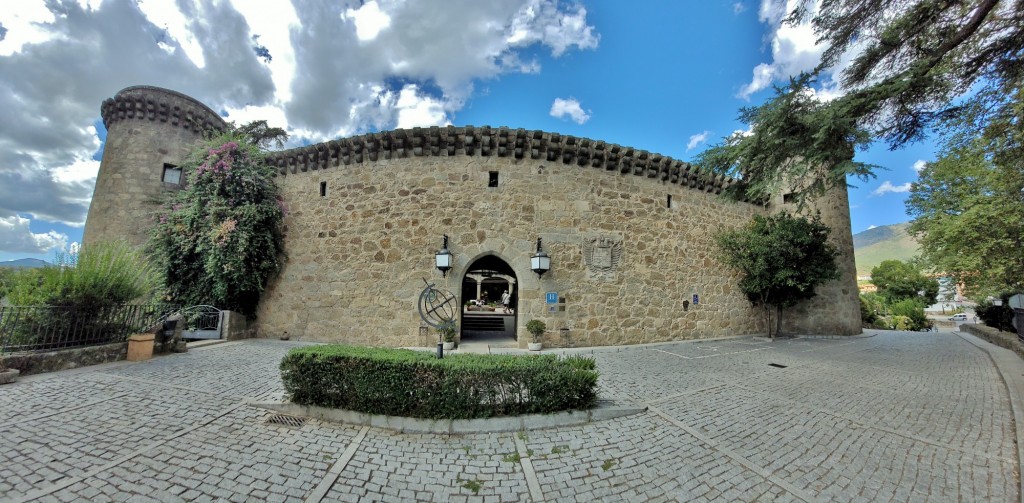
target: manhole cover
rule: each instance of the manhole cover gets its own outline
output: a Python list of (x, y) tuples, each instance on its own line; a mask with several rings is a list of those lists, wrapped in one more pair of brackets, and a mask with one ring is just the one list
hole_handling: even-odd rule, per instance
[(276, 414), (269, 417), (265, 422), (267, 424), (297, 428), (302, 426), (307, 422), (307, 418), (293, 416), (282, 414)]
[(777, 364), (775, 363), (771, 363), (768, 365), (773, 367), (780, 368), (787, 368), (787, 366), (785, 365)]

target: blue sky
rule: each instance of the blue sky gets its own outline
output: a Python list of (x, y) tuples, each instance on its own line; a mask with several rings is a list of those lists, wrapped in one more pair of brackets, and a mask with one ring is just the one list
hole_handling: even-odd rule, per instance
[[(68, 0), (47, 6), (41, 1), (6, 4), (0, 15), (0, 107), (9, 115), (0, 127), (0, 261), (29, 257), (46, 259), (80, 241), (105, 136), (99, 116), (100, 102), (128, 85), (150, 84), (185, 92), (240, 123), (259, 118), (288, 129), (295, 145), (390, 128), (451, 124), (539, 129), (603, 140), (689, 160), (709, 145), (749, 126), (736, 120), (740, 107), (761, 104), (790, 74), (815, 67), (822, 51), (809, 27), (779, 27), (786, 4), (777, 0), (703, 1), (568, 2), (551, 0), (381, 0), (362, 2), (166, 0)], [(880, 144), (857, 154), (858, 159), (888, 167), (870, 182), (851, 181), (852, 232), (907, 221), (903, 202), (922, 162), (935, 159), (932, 142), (892, 151)], [(827, 98), (844, 92), (826, 77), (820, 96)], [(271, 59), (258, 56), (256, 45), (265, 47)]]

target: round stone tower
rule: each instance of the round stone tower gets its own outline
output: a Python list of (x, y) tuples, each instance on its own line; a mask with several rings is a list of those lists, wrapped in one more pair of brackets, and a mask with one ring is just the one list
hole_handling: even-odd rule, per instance
[[(802, 214), (809, 215), (819, 211), (823, 223), (832, 229), (829, 240), (837, 249), (839, 254), (836, 260), (840, 275), (839, 279), (827, 282), (816, 289), (817, 296), (783, 311), (783, 331), (788, 333), (803, 334), (854, 335), (862, 333), (859, 293), (856, 276), (856, 271), (847, 185), (841, 184), (830, 189), (822, 196), (810, 202)], [(777, 195), (772, 202), (775, 209), (797, 213), (797, 205), (787, 202), (785, 196)]]
[(194, 99), (178, 92), (151, 86), (132, 86), (124, 89), (102, 103), (101, 112), (107, 135), (104, 151), (84, 231), (83, 244), (122, 239), (137, 247), (146, 244), (153, 214), (167, 191), (180, 189), (184, 185), (186, 174), (180, 170), (180, 164), (206, 133), (224, 131), (227, 126), (223, 119), (211, 109)]

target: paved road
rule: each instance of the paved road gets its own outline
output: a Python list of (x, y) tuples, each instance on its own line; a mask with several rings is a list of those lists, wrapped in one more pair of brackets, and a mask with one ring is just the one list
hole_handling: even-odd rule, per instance
[(123, 363), (28, 378), (0, 388), (0, 500), (5, 501), (538, 501), (1021, 501), (1016, 433), (1009, 391), (1002, 377), (1024, 375), (1022, 361), (998, 353), (1003, 373), (985, 348), (993, 348), (964, 334), (880, 332), (878, 336), (836, 340), (806, 339), (773, 342), (748, 338), (596, 350), (604, 396), (650, 407), (646, 413), (586, 425), (515, 433), (458, 435), (402, 434), (367, 427), (329, 424), (312, 420), (299, 427), (267, 424), (272, 413), (246, 405), (247, 401), (281, 399), (277, 364), (294, 342), (259, 340), (222, 344), (137, 364)]

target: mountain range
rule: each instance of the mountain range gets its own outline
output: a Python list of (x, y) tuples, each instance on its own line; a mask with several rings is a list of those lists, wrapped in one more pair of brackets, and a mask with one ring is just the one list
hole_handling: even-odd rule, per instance
[(854, 250), (858, 277), (870, 276), (871, 270), (885, 260), (908, 260), (919, 254), (919, 245), (914, 238), (907, 233), (909, 222), (872, 228), (853, 235)]
[(20, 269), (42, 267), (52, 265), (43, 260), (31, 258), (25, 258), (21, 259), (0, 262), (0, 268), (5, 268)]

